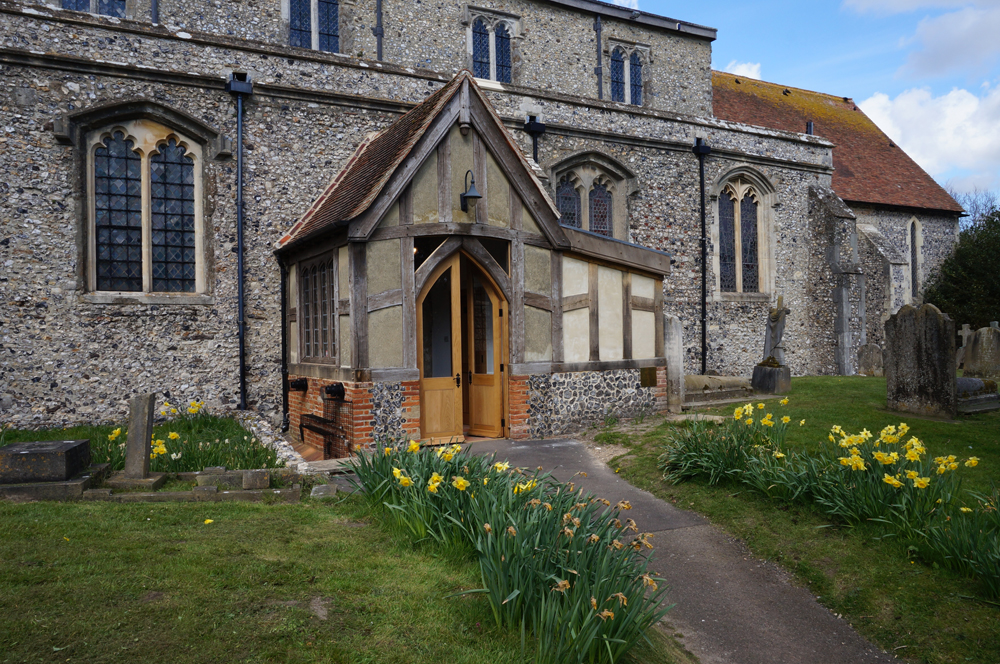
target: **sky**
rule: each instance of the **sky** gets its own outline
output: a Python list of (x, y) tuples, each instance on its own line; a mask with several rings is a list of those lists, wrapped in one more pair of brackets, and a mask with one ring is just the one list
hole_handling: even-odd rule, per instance
[(1000, 0), (754, 0), (702, 0), (696, 3), (678, 0), (613, 0), (618, 4), (718, 29), (718, 36), (713, 45), (713, 68), (771, 82), (853, 98), (872, 120), (940, 183), (963, 193), (973, 189), (1000, 190)]

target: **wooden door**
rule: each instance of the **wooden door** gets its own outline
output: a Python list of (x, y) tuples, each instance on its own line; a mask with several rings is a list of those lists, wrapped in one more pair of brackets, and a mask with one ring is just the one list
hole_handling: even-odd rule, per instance
[(474, 270), (470, 270), (470, 282), (466, 290), (468, 316), (469, 320), (466, 341), (469, 389), (468, 394), (469, 434), (488, 437), (501, 437), (503, 433), (503, 339), (504, 308), (502, 299), (493, 286)]
[(418, 367), (420, 371), (420, 406), (422, 438), (433, 442), (464, 441), (462, 415), (461, 360), (460, 259), (457, 255), (439, 265), (417, 303)]

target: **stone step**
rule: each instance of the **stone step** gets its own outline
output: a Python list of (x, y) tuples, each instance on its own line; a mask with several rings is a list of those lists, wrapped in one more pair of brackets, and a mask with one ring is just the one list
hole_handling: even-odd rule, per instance
[(753, 391), (748, 388), (736, 388), (732, 389), (705, 390), (685, 392), (685, 404), (696, 402), (700, 403), (707, 402), (709, 403), (737, 399), (753, 397)]

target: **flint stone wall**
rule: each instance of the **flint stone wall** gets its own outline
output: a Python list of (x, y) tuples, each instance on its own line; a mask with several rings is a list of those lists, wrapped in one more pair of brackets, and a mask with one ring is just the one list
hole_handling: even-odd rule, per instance
[(610, 417), (633, 417), (656, 412), (657, 404), (654, 389), (640, 387), (640, 370), (613, 370), (615, 371), (562, 373), (529, 376), (528, 389), (528, 406), (530, 438), (551, 437), (577, 430)]
[(956, 417), (957, 409), (956, 398), (955, 323), (933, 305), (926, 304), (918, 308), (906, 304), (885, 323), (886, 346), (884, 367), (887, 383), (887, 405), (888, 409), (928, 416)]

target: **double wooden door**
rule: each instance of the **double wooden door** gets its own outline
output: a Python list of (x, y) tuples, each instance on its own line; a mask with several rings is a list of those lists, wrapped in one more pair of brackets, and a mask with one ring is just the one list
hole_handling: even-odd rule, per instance
[(506, 303), (494, 284), (467, 258), (458, 253), (437, 267), (417, 303), (418, 366), (420, 371), (421, 438), (437, 441), (462, 440), (465, 434), (490, 437), (504, 436), (504, 382)]

